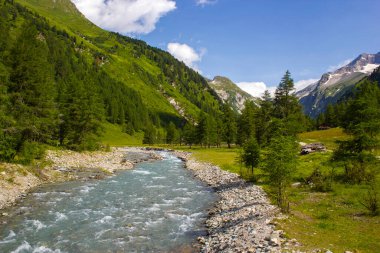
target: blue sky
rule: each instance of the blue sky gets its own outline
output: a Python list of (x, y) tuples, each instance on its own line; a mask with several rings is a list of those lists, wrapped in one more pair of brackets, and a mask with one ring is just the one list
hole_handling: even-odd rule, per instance
[[(265, 84), (269, 88), (277, 85), (285, 71), (289, 69), (295, 81), (317, 79), (325, 72), (331, 70), (364, 52), (375, 53), (380, 51), (380, 0), (217, 0), (213, 1), (199, 0), (108, 0), (106, 4), (101, 0), (73, 0), (81, 11), (95, 23), (106, 29), (118, 31), (146, 41), (151, 45), (170, 51), (175, 56), (202, 73), (206, 77), (211, 78), (216, 75), (223, 75), (238, 83), (260, 89)], [(106, 18), (99, 12), (93, 17), (85, 11), (106, 8), (109, 14)], [(124, 15), (127, 9), (137, 16), (131, 20)], [(105, 22), (107, 18), (114, 22)]]

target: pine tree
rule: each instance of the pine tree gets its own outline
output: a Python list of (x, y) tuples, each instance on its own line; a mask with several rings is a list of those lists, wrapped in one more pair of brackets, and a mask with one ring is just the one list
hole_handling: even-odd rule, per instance
[(196, 127), (196, 141), (202, 146), (208, 143), (207, 128), (208, 127), (207, 122), (207, 115), (203, 112), (201, 112), (199, 117), (199, 121), (197, 126)]
[(293, 175), (296, 170), (298, 147), (296, 141), (293, 137), (285, 136), (277, 136), (272, 139), (268, 147), (268, 151), (266, 157), (264, 161), (265, 165), (263, 169), (267, 173), (269, 177), (269, 181), (275, 193), (277, 204), (284, 212), (288, 212), (289, 208), (286, 190), (290, 183)]
[(296, 103), (297, 99), (293, 93), (294, 89), (295, 91), (294, 84), (293, 79), (292, 79), (289, 71), (286, 71), (286, 72), (275, 92), (274, 107), (274, 112), (275, 116), (281, 119), (286, 118), (294, 111), (294, 107)]
[(244, 108), (238, 120), (238, 125), (237, 144), (238, 144), (242, 146), (246, 140), (250, 139), (251, 137), (255, 136), (255, 123), (256, 125), (255, 119), (255, 115), (257, 108), (253, 101), (246, 101), (244, 105)]
[(191, 123), (187, 122), (184, 127), (182, 133), (183, 133), (183, 137), (185, 144), (189, 145), (190, 149), (192, 146), (196, 141), (196, 130), (194, 126)]
[(254, 167), (256, 167), (259, 165), (260, 157), (260, 148), (255, 138), (253, 137), (251, 137), (243, 146), (243, 150), (241, 160), (244, 162), (245, 166), (250, 168), (251, 170), (252, 176), (254, 173)]
[(236, 138), (237, 131), (236, 118), (234, 113), (230, 106), (228, 104), (224, 104), (223, 107), (223, 117), (222, 121), (223, 127), (223, 139), (227, 142), (228, 148), (231, 148), (231, 144), (235, 142)]
[(287, 135), (292, 135), (294, 136), (298, 133), (304, 131), (307, 127), (308, 123), (306, 118), (302, 111), (302, 108), (294, 92), (294, 84), (289, 71), (286, 72), (279, 85), (275, 92), (274, 105), (273, 115), (282, 122), (280, 122), (282, 129), (279, 129), (282, 134)]
[(178, 139), (178, 132), (176, 127), (174, 123), (172, 122), (170, 122), (166, 130), (167, 131), (166, 138), (166, 143), (171, 144), (175, 143)]
[(378, 167), (378, 162), (374, 154), (374, 149), (379, 147), (380, 123), (380, 90), (377, 83), (365, 80), (357, 86), (353, 100), (348, 103), (347, 109), (345, 114), (343, 117), (342, 125), (345, 131), (353, 136), (352, 140), (341, 141), (339, 147), (334, 153), (333, 160), (337, 162), (343, 162), (344, 167), (347, 180), (354, 182), (360, 182), (364, 180), (369, 181), (374, 179), (379, 171), (376, 167)]
[(62, 123), (60, 127), (63, 134), (61, 139), (65, 145), (72, 149), (78, 150), (91, 149), (95, 149), (99, 146), (97, 140), (100, 135), (102, 130), (101, 123), (103, 120), (104, 111), (103, 106), (95, 90), (95, 86), (92, 79), (89, 76), (84, 81), (75, 79), (70, 82), (64, 105), (67, 105), (62, 110)]
[(12, 69), (10, 79), (9, 91), (12, 101), (13, 114), (18, 123), (18, 127), (21, 134), (21, 142), (28, 141), (49, 142), (53, 136), (53, 131), (57, 125), (57, 111), (55, 101), (57, 95), (54, 80), (52, 68), (48, 60), (48, 51), (45, 40), (44, 35), (38, 32), (33, 24), (27, 23), (21, 28), (21, 33), (14, 46), (11, 52), (11, 63)]
[(265, 145), (269, 140), (269, 128), (271, 123), (273, 111), (273, 102), (270, 94), (268, 90), (266, 90), (263, 95), (260, 101), (260, 108), (257, 110), (256, 115), (256, 137), (257, 141), (260, 146)]

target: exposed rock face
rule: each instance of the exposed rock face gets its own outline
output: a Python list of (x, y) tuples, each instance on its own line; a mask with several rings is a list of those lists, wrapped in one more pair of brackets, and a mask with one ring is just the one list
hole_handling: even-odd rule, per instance
[(370, 75), (376, 68), (380, 66), (380, 52), (376, 54), (362, 54), (350, 63), (347, 65), (333, 72), (329, 72), (322, 75), (321, 79), (317, 82), (312, 84), (296, 93), (300, 100), (300, 102), (304, 107), (304, 112), (312, 117), (315, 117), (326, 110), (328, 104), (334, 104), (345, 94), (353, 88), (355, 84), (365, 77)]
[[(214, 206), (209, 212), (209, 217), (206, 223), (209, 236), (199, 237), (198, 241), (201, 245), (201, 252), (282, 252), (281, 244), (286, 242), (283, 236), (283, 231), (276, 230), (272, 220), (280, 215), (278, 209), (274, 206), (270, 204), (266, 194), (261, 187), (254, 185), (243, 180), (238, 175), (221, 170), (219, 167), (189, 159), (189, 155), (184, 153), (177, 153), (177, 155), (185, 160), (187, 168), (191, 170), (197, 178), (209, 185), (218, 195), (219, 199)], [(285, 245), (290, 246), (289, 241)]]
[(244, 107), (244, 105), (245, 101), (250, 100), (255, 101), (256, 99), (252, 96), (246, 92), (240, 89), (237, 85), (227, 78), (226, 77), (216, 76), (213, 80), (209, 82), (210, 87), (215, 90), (215, 91), (221, 100), (226, 103), (230, 104), (235, 111), (240, 112)]

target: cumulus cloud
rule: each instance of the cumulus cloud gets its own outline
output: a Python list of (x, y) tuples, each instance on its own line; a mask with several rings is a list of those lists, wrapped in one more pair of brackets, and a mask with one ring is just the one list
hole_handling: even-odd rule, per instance
[(169, 53), (179, 60), (182, 61), (188, 66), (201, 73), (197, 65), (197, 63), (201, 61), (203, 56), (206, 52), (206, 49), (202, 49), (198, 52), (188, 45), (186, 44), (174, 43), (170, 43), (167, 45), (167, 49)]
[(162, 16), (175, 9), (176, 9), (176, 2), (172, 0), (95, 0), (71, 0), (81, 12), (90, 20), (97, 25), (105, 29), (125, 34), (146, 34), (152, 32), (155, 28), (156, 24)]
[(305, 79), (307, 80), (302, 80), (295, 82), (294, 87), (295, 85), (296, 90), (299, 91), (314, 83), (315, 83), (320, 80), (318, 79)]
[(240, 82), (235, 84), (239, 87), (244, 91), (245, 91), (254, 97), (260, 97), (264, 94), (265, 90), (269, 90), (269, 92), (273, 95), (276, 88), (277, 87), (269, 87), (263, 82)]
[(196, 0), (196, 4), (198, 5), (205, 6), (203, 5), (213, 4), (217, 2), (217, 0)]
[(329, 66), (328, 69), (329, 72), (332, 72), (340, 68), (345, 66), (350, 63), (353, 59), (348, 59), (346, 60), (345, 60), (336, 65)]

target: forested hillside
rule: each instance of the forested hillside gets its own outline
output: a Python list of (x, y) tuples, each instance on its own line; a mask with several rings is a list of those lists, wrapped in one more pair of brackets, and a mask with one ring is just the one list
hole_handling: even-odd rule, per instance
[[(166, 128), (171, 124), (177, 128), (182, 126), (186, 120), (196, 121), (201, 110), (212, 116), (218, 112), (220, 104), (204, 78), (164, 51), (150, 47), (143, 42), (99, 29), (83, 18), (69, 0), (53, 1), (27, 1), (28, 8), (9, 0), (0, 0), (0, 136), (0, 160), (27, 162), (41, 153), (40, 144), (65, 147), (78, 150), (98, 148), (98, 138), (102, 132), (102, 123), (106, 121), (121, 125), (126, 132), (144, 131), (149, 143), (161, 141), (156, 135), (166, 135)], [(69, 17), (76, 17), (70, 20), (76, 24), (64, 21)]]

